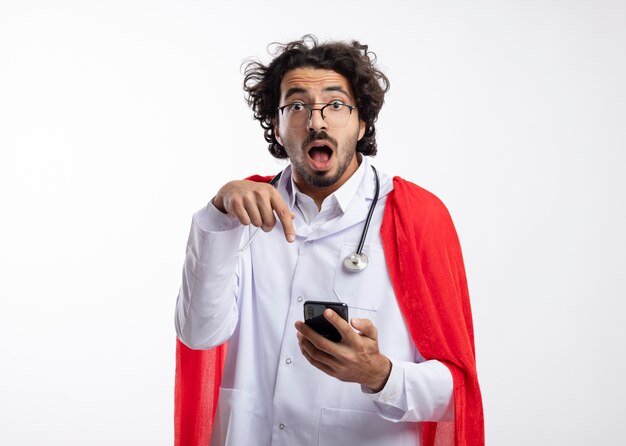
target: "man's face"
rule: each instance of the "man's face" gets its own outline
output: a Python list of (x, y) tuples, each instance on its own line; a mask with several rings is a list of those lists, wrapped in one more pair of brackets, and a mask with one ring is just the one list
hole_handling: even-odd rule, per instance
[[(302, 129), (288, 128), (285, 111), (279, 112), (274, 124), (276, 139), (285, 149), (292, 163), (294, 181), (303, 192), (326, 190), (330, 193), (339, 188), (359, 168), (356, 153), (357, 141), (361, 139), (365, 132), (365, 122), (360, 120), (356, 108), (349, 113), (345, 125), (334, 126), (327, 107), (324, 113), (327, 119), (323, 120), (319, 110), (314, 110), (310, 119)], [(345, 77), (331, 70), (303, 67), (288, 71), (283, 77), (280, 90), (280, 106), (296, 103), (311, 104), (312, 108), (320, 109), (323, 105), (336, 101), (353, 106), (357, 105), (349, 84)], [(309, 112), (304, 108), (304, 114)]]

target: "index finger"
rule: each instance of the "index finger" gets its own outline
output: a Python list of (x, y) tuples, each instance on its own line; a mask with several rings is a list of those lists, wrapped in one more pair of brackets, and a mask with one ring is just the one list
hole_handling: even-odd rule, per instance
[(270, 201), (272, 208), (275, 212), (282, 225), (285, 237), (289, 243), (295, 241), (295, 229), (292, 221), (294, 216), (278, 192), (276, 191), (272, 197)]

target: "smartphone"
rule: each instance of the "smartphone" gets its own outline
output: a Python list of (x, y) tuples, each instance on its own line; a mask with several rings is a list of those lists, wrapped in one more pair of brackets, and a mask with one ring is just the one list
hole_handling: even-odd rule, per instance
[(327, 307), (333, 310), (338, 314), (348, 323), (348, 308), (347, 304), (343, 303), (323, 301), (305, 301), (304, 306), (304, 314), (305, 324), (314, 329), (317, 333), (334, 342), (340, 342), (342, 337), (338, 330), (323, 316), (323, 312)]

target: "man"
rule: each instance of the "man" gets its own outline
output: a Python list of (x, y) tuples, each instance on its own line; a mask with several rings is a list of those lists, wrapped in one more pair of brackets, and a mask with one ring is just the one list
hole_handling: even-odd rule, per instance
[[(446, 208), (436, 197), (411, 183), (374, 171), (368, 157), (376, 154), (375, 123), (389, 85), (386, 77), (373, 63), (374, 56), (364, 44), (334, 42), (319, 44), (313, 36), (305, 36), (303, 40), (287, 43), (268, 66), (255, 62), (248, 64), (244, 84), (248, 100), (263, 128), (273, 156), (291, 161), (274, 185), (259, 177), (227, 183), (193, 219), (176, 312), (178, 343), (176, 419), (176, 443), (221, 445), (346, 445), (483, 444), (482, 407), (475, 369), (472, 324), (460, 247)], [(349, 323), (328, 308), (323, 315), (343, 337), (339, 343), (326, 339), (302, 322), (303, 303), (308, 300), (343, 302), (349, 306)], [(360, 266), (358, 246), (362, 244), (368, 267), (358, 273), (348, 269), (351, 259)]]

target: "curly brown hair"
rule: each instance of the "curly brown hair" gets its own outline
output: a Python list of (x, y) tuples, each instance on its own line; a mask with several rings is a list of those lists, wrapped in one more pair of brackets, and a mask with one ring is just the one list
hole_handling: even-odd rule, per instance
[(283, 146), (278, 143), (275, 137), (273, 124), (279, 104), (281, 82), (285, 73), (296, 68), (307, 67), (332, 70), (344, 76), (348, 81), (355, 96), (360, 119), (366, 123), (365, 135), (357, 143), (357, 151), (365, 155), (374, 156), (377, 152), (375, 123), (384, 102), (384, 95), (389, 89), (389, 81), (385, 74), (375, 66), (376, 56), (367, 46), (355, 40), (350, 43), (340, 42), (327, 42), (320, 44), (314, 35), (308, 34), (298, 40), (283, 44), (272, 43), (278, 47), (273, 54), (275, 58), (267, 66), (258, 61), (249, 61), (245, 63), (243, 84), (247, 102), (254, 112), (254, 118), (258, 120), (264, 131), (265, 140), (269, 143), (268, 149), (275, 158), (287, 158), (288, 156)]

